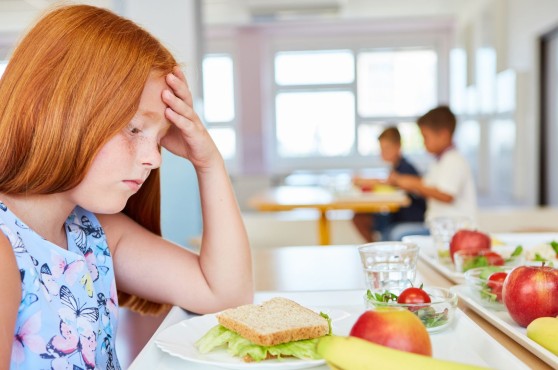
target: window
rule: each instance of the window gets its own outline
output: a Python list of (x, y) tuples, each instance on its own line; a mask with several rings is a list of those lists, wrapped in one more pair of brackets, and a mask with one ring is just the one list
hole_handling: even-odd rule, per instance
[[(516, 125), (513, 120), (503, 119), (494, 119), (490, 124), (490, 156), (489, 158), (491, 166), (490, 177), (490, 188), (493, 192), (493, 200), (500, 200), (505, 202), (513, 199), (513, 186), (508, 185), (514, 183), (514, 159), (516, 140)], [(507, 187), (502, 185), (507, 183)]]
[(385, 116), (419, 116), (435, 105), (437, 100), (436, 53), (432, 50), (404, 50), (384, 50), (361, 52), (358, 57), (358, 76), (357, 90), (359, 98), (358, 111), (360, 116), (364, 117)]
[(352, 148), (354, 140), (354, 95), (348, 91), (318, 91), (316, 92), (301, 92), (279, 93), (276, 98), (276, 107), (277, 113), (276, 120), (278, 148), (279, 154), (283, 157), (326, 156), (336, 156), (349, 154)]
[(276, 83), (280, 85), (304, 85), (341, 84), (350, 83), (354, 81), (353, 55), (351, 51), (347, 50), (328, 50), (324, 51), (282, 52), (277, 53), (275, 60), (275, 75)]
[(363, 156), (380, 155), (380, 150), (379, 143), (377, 139), (383, 130), (389, 126), (395, 125), (398, 129), (401, 135), (402, 147), (404, 154), (409, 154), (413, 155), (423, 153), (424, 151), (424, 147), (419, 128), (414, 121), (410, 122), (399, 122), (395, 124), (391, 122), (385, 122), (381, 121), (372, 123), (364, 122), (358, 126), (358, 153)]
[(454, 139), (460, 152), (464, 155), (471, 167), (476, 182), (479, 183), (479, 162), (480, 160), (479, 155), (481, 148), (481, 124), (478, 120), (472, 119), (465, 119), (465, 120), (458, 122), (455, 134), (454, 135)]
[(220, 151), (224, 159), (229, 162), (235, 159), (236, 153), (235, 107), (234, 90), (233, 60), (230, 55), (222, 54), (209, 54), (204, 57), (203, 64), (203, 83), (204, 117), (205, 122), (208, 126), (208, 130)]
[[(434, 47), (405, 46), (398, 48), (366, 48), (307, 50), (279, 50), (274, 53), (275, 111), (275, 155), (280, 163), (290, 163), (295, 167), (305, 161), (312, 166), (322, 162), (331, 166), (355, 167), (362, 163), (381, 164), (377, 137), (386, 126), (396, 125), (401, 131), (404, 151), (408, 154), (423, 154), (424, 150), (421, 135), (415, 123), (417, 117), (436, 105), (439, 99), (438, 52)], [(371, 156), (376, 159), (376, 163), (370, 163)]]

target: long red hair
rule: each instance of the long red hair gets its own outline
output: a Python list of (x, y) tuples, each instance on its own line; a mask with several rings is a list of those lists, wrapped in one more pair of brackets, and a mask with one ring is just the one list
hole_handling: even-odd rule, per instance
[[(150, 72), (169, 73), (177, 63), (168, 50), (156, 39), (138, 25), (107, 10), (85, 5), (76, 5), (56, 8), (42, 17), (20, 42), (13, 54), (0, 82), (0, 136), (2, 140), (0, 147), (0, 192), (8, 194), (51, 194), (71, 189), (81, 182), (100, 148), (111, 138), (128, 124), (138, 108), (140, 97)], [(160, 192), (159, 171), (155, 169), (137, 194), (130, 198), (123, 212), (151, 231), (160, 235)], [(120, 303), (142, 312), (157, 312), (164, 306), (119, 292)]]

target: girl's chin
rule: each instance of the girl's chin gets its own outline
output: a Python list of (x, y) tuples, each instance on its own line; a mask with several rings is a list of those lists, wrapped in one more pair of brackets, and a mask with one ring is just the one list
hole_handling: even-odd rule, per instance
[(83, 208), (93, 213), (102, 214), (115, 214), (121, 212), (125, 208), (128, 198), (120, 202), (116, 201), (111, 203), (112, 204), (98, 202), (94, 204), (80, 205)]

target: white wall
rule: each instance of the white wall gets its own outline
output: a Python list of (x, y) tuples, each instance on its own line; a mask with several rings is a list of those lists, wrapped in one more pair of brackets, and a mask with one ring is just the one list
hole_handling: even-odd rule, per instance
[[(199, 101), (201, 81), (200, 67), (201, 43), (200, 0), (166, 0), (155, 5), (151, 0), (125, 0), (122, 7), (122, 15), (133, 20), (145, 28), (161, 40), (169, 49), (180, 63), (184, 65), (184, 72), (189, 80), (189, 84), (195, 101)], [(161, 169), (162, 201), (162, 229), (164, 237), (182, 245), (187, 245), (191, 239), (201, 234), (202, 226), (201, 211), (197, 178), (193, 167), (190, 163), (163, 150), (163, 163)]]
[[(554, 27), (558, 26), (558, 2), (554, 0), (491, 0), (470, 9), (461, 15), (461, 38), (470, 38), (468, 50), (470, 59), (474, 57), (475, 51), (489, 43), (498, 52), (497, 63), (498, 72), (508, 69), (514, 70), (517, 74), (517, 83), (518, 108), (515, 115), (517, 126), (515, 154), (514, 158), (515, 168), (514, 184), (500, 184), (514, 188), (514, 192), (522, 204), (529, 206), (536, 205), (538, 200), (539, 173), (538, 169), (539, 163), (538, 153), (540, 116), (539, 107), (540, 98), (539, 93), (539, 38)], [(469, 81), (474, 84), (474, 79)]]
[(522, 121), (518, 121), (518, 137), (524, 138), (517, 143), (519, 152), (517, 164), (522, 174), (523, 181), (521, 190), (526, 194), (532, 204), (536, 203), (538, 194), (539, 174), (538, 168), (539, 162), (537, 157), (539, 142), (538, 143), (540, 114), (539, 107), (540, 98), (539, 91), (539, 52), (538, 47), (539, 37), (558, 25), (558, 2), (554, 0), (508, 0), (508, 22), (507, 43), (508, 57), (507, 61), (510, 67), (522, 72), (526, 77), (526, 91), (523, 96), (525, 107), (525, 113)]

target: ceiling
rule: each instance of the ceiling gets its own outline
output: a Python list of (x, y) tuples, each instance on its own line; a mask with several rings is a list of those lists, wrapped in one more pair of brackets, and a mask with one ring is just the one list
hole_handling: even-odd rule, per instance
[(432, 17), (441, 16), (458, 18), (493, 0), (202, 0), (205, 19), (206, 24), (219, 24), (268, 22), (306, 18), (351, 19), (359, 18), (364, 19), (415, 17)]
[[(201, 0), (203, 5), (204, 23), (209, 24), (247, 24), (257, 22), (273, 22), (288, 19), (315, 18), (342, 19), (365, 18), (394, 18), (409, 17), (458, 16), (466, 12), (492, 0)], [(0, 32), (17, 31), (22, 29), (36, 18), (37, 14), (58, 1), (52, 0), (0, 0)], [(125, 2), (138, 0), (91, 0), (78, 2), (94, 4), (111, 8), (125, 9)]]

